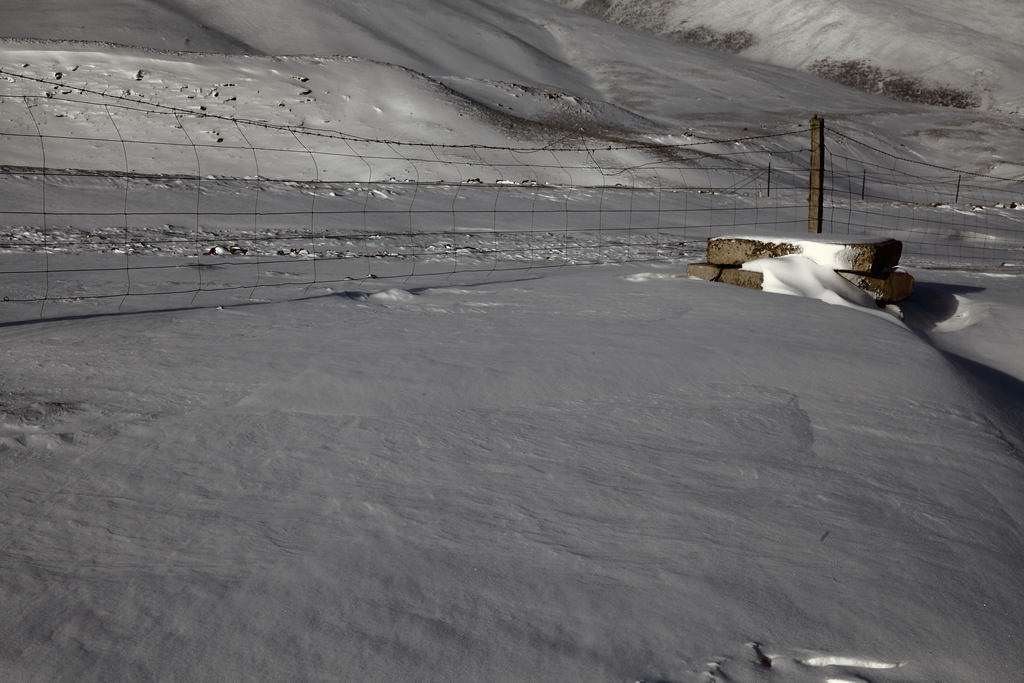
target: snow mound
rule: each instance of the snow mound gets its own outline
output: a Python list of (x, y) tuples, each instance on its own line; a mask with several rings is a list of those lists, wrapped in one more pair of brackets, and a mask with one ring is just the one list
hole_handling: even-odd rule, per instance
[(804, 255), (794, 254), (786, 256), (760, 259), (743, 264), (742, 269), (762, 273), (764, 278), (762, 286), (763, 291), (780, 294), (798, 296), (815, 299), (834, 305), (846, 306), (881, 316), (894, 322), (900, 322), (889, 314), (879, 309), (873, 297), (861, 290), (829, 268)]
[(407, 290), (395, 288), (385, 290), (368, 295), (368, 299), (374, 302), (387, 304), (390, 303), (404, 303), (412, 300), (415, 295)]
[(679, 274), (674, 272), (659, 273), (651, 272), (640, 272), (625, 276), (624, 279), (630, 282), (643, 282), (653, 280), (665, 279), (679, 277)]

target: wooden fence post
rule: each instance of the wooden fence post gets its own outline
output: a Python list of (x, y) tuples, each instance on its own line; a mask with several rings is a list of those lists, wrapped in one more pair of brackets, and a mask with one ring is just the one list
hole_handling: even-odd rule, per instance
[(824, 170), (824, 120), (815, 114), (811, 119), (811, 151), (808, 201), (809, 205), (808, 224), (808, 233), (822, 233), (823, 198), (822, 193)]

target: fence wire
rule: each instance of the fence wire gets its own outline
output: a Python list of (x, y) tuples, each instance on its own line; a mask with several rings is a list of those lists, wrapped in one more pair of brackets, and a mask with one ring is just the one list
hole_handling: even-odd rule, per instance
[[(550, 141), (520, 147), (470, 144), (447, 145), (351, 136), (342, 132), (291, 126), (172, 107), (0, 71), (10, 79), (51, 89), (0, 95), (0, 294), (6, 317), (56, 315), (90, 306), (145, 307), (151, 297), (170, 297), (184, 306), (224, 291), (253, 298), (380, 279), (440, 278), (450, 281), (484, 279), (498, 273), (590, 264), (667, 263), (700, 260), (707, 238), (725, 234), (806, 235), (809, 128), (727, 140), (691, 136), (677, 144), (598, 138), (571, 130)], [(901, 159), (838, 131), (828, 131), (825, 232), (840, 234), (885, 234), (903, 239), (907, 256), (919, 265), (990, 267), (1021, 260), (1020, 180), (983, 176)]]
[(902, 240), (904, 247), (904, 263), (926, 267), (987, 269), (1024, 268), (1024, 179), (1003, 177), (947, 167), (897, 155), (837, 130), (828, 130), (826, 146), (826, 190), (828, 231), (834, 234), (883, 235)]
[(76, 88), (63, 88), (55, 94), (0, 95), (4, 165), (0, 171), (0, 287), (6, 304), (38, 304), (41, 311), (68, 302), (115, 300), (119, 306), (139, 297), (181, 295), (193, 302), (206, 293), (236, 291), (264, 297), (271, 288), (326, 287), (344, 282), (433, 276), (481, 278), (494, 273), (587, 264), (693, 260), (709, 237), (722, 232), (788, 230), (804, 208), (800, 169), (808, 143), (796, 132), (731, 140), (691, 139), (679, 145), (612, 142), (569, 132), (553, 143), (532, 146), (444, 145), (364, 138), (177, 109)]

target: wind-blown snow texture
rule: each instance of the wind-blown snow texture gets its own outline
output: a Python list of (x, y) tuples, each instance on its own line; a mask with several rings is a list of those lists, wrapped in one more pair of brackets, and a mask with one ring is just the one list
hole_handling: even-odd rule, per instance
[[(736, 680), (824, 680), (806, 658), (841, 656), (902, 663), (891, 672), (839, 667), (877, 681), (1011, 679), (1019, 673), (1021, 458), (1009, 429), (958, 369), (962, 365), (897, 325), (838, 307), (674, 278), (603, 269), (472, 287), (323, 293), (307, 301), (123, 316), (6, 329), (4, 603), (8, 605), (3, 665), (11, 679), (263, 678), (701, 680), (701, 671)], [(1019, 380), (982, 376), (983, 389), (1020, 391)], [(773, 660), (771, 672), (756, 663), (754, 640)]]
[[(683, 278), (681, 264), (499, 271), (184, 296), (140, 302), (47, 302), (48, 320), (0, 320), (0, 605), (0, 679), (16, 681), (269, 680), (948, 681), (1020, 681), (1024, 583), (1024, 320), (1020, 275), (916, 270), (916, 295), (902, 306), (903, 318)], [(842, 112), (875, 141), (937, 162), (1008, 171), (1024, 156), (1015, 116), (896, 104), (777, 67), (644, 36), (544, 2), (408, 3), (4, 3), (0, 23), (12, 38), (67, 38), (205, 51), (339, 53), (395, 62), (169, 54), (105, 46), (10, 41), (0, 46), (3, 64), (45, 78), (60, 70), (73, 78), (221, 107), (234, 87), (253, 117), (421, 139), (504, 141), (529, 128), (500, 112), (533, 87), (561, 95), (528, 97), (521, 120), (544, 124), (554, 102), (595, 125), (661, 135), (804, 123), (806, 110)], [(787, 274), (795, 291), (827, 300), (831, 281), (795, 266)], [(299, 277), (308, 265), (298, 258), (273, 277)], [(250, 160), (241, 159), (226, 174), (251, 175)], [(1, 112), (27, 126), (20, 103)], [(159, 214), (160, 194), (138, 198)]]

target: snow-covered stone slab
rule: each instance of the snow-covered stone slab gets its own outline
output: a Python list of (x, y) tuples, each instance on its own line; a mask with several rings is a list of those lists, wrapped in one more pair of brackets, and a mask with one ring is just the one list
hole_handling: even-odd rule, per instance
[(897, 266), (902, 250), (902, 242), (889, 238), (857, 237), (847, 236), (839, 240), (832, 236), (815, 236), (809, 235), (798, 238), (742, 236), (727, 236), (708, 239), (707, 258), (709, 263), (724, 266), (738, 266), (753, 260), (797, 254), (804, 256), (820, 265), (837, 270), (866, 273), (880, 273)]
[[(814, 263), (799, 254), (786, 257), (775, 257), (779, 261), (786, 261), (790, 271), (794, 270), (792, 263), (798, 264), (801, 260), (806, 266), (828, 274), (818, 273), (818, 280), (831, 278), (838, 284), (844, 280), (866, 293), (865, 303), (872, 300), (880, 304), (895, 303), (909, 298), (913, 292), (914, 280), (910, 274), (901, 270), (892, 270), (876, 275), (832, 270)], [(734, 266), (722, 266), (710, 263), (691, 263), (686, 266), (686, 276), (714, 282), (722, 282), (752, 289), (766, 289), (764, 272), (768, 259), (750, 261), (742, 267)]]

